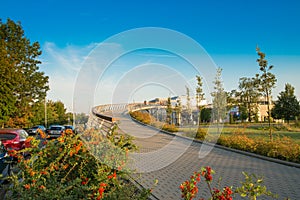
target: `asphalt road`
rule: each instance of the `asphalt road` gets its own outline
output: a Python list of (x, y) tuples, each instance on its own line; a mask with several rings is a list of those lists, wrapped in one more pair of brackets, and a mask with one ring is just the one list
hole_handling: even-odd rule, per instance
[[(264, 183), (271, 192), (278, 194), (279, 199), (283, 199), (288, 198), (297, 200), (300, 199), (300, 169), (298, 168), (242, 154), (203, 144), (179, 137), (166, 134), (147, 126), (141, 125), (131, 120), (128, 116), (125, 111), (114, 111), (113, 115), (119, 119), (119, 128), (123, 131), (135, 137), (135, 143), (140, 147), (139, 152), (130, 155), (131, 160), (129, 166), (136, 171), (132, 175), (137, 182), (146, 188), (152, 188), (155, 179), (158, 179), (158, 183), (153, 190), (153, 199), (181, 199), (181, 196), (179, 187), (182, 182), (188, 179), (196, 171), (205, 166), (210, 166), (217, 172), (213, 176), (213, 185), (217, 186), (218, 179), (223, 178), (220, 182), (220, 186), (240, 186), (240, 182), (245, 179), (241, 172), (253, 173), (259, 176), (263, 176)], [(199, 183), (199, 192), (197, 198), (201, 197), (205, 198), (209, 197), (209, 192), (204, 182)], [(269, 197), (262, 197), (261, 199), (274, 199)], [(235, 195), (234, 199), (243, 199)]]

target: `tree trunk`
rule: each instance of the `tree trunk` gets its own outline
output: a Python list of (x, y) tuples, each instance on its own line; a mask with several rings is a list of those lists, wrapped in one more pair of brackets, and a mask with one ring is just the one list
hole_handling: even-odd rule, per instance
[(270, 141), (274, 140), (273, 139), (272, 135), (271, 122), (271, 117), (270, 106), (269, 99), (269, 95), (268, 91), (266, 91), (267, 101), (267, 105), (268, 115), (268, 119), (269, 131)]

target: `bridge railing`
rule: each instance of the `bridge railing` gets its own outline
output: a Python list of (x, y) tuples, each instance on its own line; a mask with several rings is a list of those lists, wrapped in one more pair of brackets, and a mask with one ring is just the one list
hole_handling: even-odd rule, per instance
[(142, 103), (132, 103), (130, 104), (109, 104), (97, 106), (92, 108), (92, 112), (90, 114), (88, 122), (88, 128), (92, 128), (98, 130), (99, 130), (105, 134), (111, 132), (113, 127), (115, 126), (118, 120), (118, 119), (113, 116), (113, 112), (119, 110), (136, 111), (140, 110), (144, 110), (156, 108), (161, 108), (165, 106), (155, 104), (151, 104), (147, 105)]
[(113, 111), (117, 110), (121, 110), (128, 109), (130, 105), (128, 104), (105, 104), (107, 105), (102, 105), (94, 107), (93, 107), (91, 112), (89, 116), (89, 119), (87, 124), (87, 128), (91, 128), (97, 130), (106, 135), (108, 133), (110, 133), (116, 124), (117, 120), (114, 116), (113, 118)]
[(89, 116), (89, 119), (87, 124), (87, 128), (90, 129), (94, 129), (99, 131), (104, 135), (110, 134), (115, 125), (115, 121), (112, 116), (107, 113), (107, 112), (111, 110), (111, 105), (101, 105), (103, 106), (99, 106), (92, 108), (92, 110)]

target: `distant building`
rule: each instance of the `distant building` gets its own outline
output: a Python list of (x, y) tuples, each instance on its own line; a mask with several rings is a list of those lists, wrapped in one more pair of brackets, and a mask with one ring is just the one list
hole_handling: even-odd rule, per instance
[[(266, 97), (260, 96), (262, 97), (259, 97), (257, 102), (254, 106), (253, 104), (252, 112), (256, 114), (257, 119), (255, 119), (259, 122), (267, 121), (268, 119), (268, 103)], [(238, 115), (240, 114), (239, 107), (237, 106), (235, 106), (229, 110), (228, 113), (228, 119), (225, 120), (228, 121), (229, 121), (229, 116), (232, 115)], [(274, 106), (272, 100), (270, 100), (270, 111)], [(247, 119), (248, 121), (250, 120), (248, 119)], [(253, 118), (252, 121), (254, 120)]]
[[(256, 107), (257, 119), (259, 122), (268, 121), (267, 102), (266, 97), (261, 96), (258, 100)], [(184, 113), (187, 108), (187, 96), (185, 95), (180, 95), (182, 96), (177, 96), (171, 97), (170, 96), (171, 100), (172, 107), (174, 107), (178, 104), (179, 100), (181, 102), (182, 110), (182, 114), (185, 115), (185, 113)], [(190, 98), (190, 103), (191, 109), (193, 113), (191, 118), (196, 118), (193, 116), (197, 116), (198, 111), (197, 107), (196, 98), (192, 96)], [(156, 98), (150, 101), (147, 103), (152, 104), (167, 105), (168, 98)], [(236, 106), (229, 110), (228, 111), (228, 116), (226, 120), (224, 121), (229, 121), (229, 115), (232, 114), (237, 115), (239, 114), (239, 110), (237, 106)], [(207, 108), (213, 108), (212, 104), (208, 104), (206, 100), (202, 100), (200, 104), (201, 105), (205, 106)], [(274, 106), (272, 100), (269, 101), (271, 101), (270, 106), (271, 110)]]
[[(186, 95), (183, 95), (179, 96), (170, 97), (171, 99), (171, 103), (174, 108), (180, 99), (181, 104), (183, 108), (186, 108), (187, 102), (187, 97)], [(168, 98), (156, 98), (147, 102), (150, 104), (155, 104), (166, 105), (168, 100)], [(197, 110), (196, 103), (196, 98), (191, 96), (190, 99), (190, 103), (192, 111), (193, 110)], [(208, 105), (206, 100), (202, 100), (199, 104), (205, 106)]]
[[(258, 121), (263, 122), (263, 121), (267, 121), (268, 119), (268, 103), (267, 98), (262, 96), (262, 97), (259, 98), (258, 103), (258, 111), (257, 113), (258, 117)], [(272, 99), (271, 97), (270, 102), (270, 111), (274, 106)]]

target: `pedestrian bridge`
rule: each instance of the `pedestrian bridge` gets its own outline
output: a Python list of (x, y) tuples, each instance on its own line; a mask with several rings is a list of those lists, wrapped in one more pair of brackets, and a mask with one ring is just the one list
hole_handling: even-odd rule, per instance
[[(300, 166), (285, 162), (281, 162), (252, 154), (234, 150), (214, 145), (203, 143), (174, 134), (167, 133), (148, 126), (142, 125), (131, 119), (128, 113), (130, 111), (156, 109), (158, 105), (128, 104), (118, 104), (114, 105), (104, 105), (93, 107), (88, 124), (92, 127), (96, 127), (100, 130), (105, 132), (110, 131), (113, 125), (117, 125), (121, 131), (126, 133), (135, 137), (135, 142), (140, 148), (139, 152), (129, 154), (131, 161), (128, 166), (137, 171), (132, 176), (136, 182), (146, 188), (152, 188), (154, 179), (158, 179), (158, 185), (154, 188), (151, 199), (181, 199), (179, 186), (183, 181), (188, 180), (194, 171), (198, 171), (203, 166), (211, 166), (216, 172), (214, 178), (213, 185), (217, 185), (217, 180), (222, 176), (221, 186), (239, 186), (244, 179), (242, 172), (252, 173), (264, 176), (264, 183), (270, 191), (279, 195), (279, 199), (289, 198), (292, 199), (300, 199)], [(199, 184), (199, 193), (196, 199), (209, 197), (209, 192), (205, 184)], [(238, 196), (233, 199), (240, 199)], [(273, 198), (263, 198), (267, 200)]]

